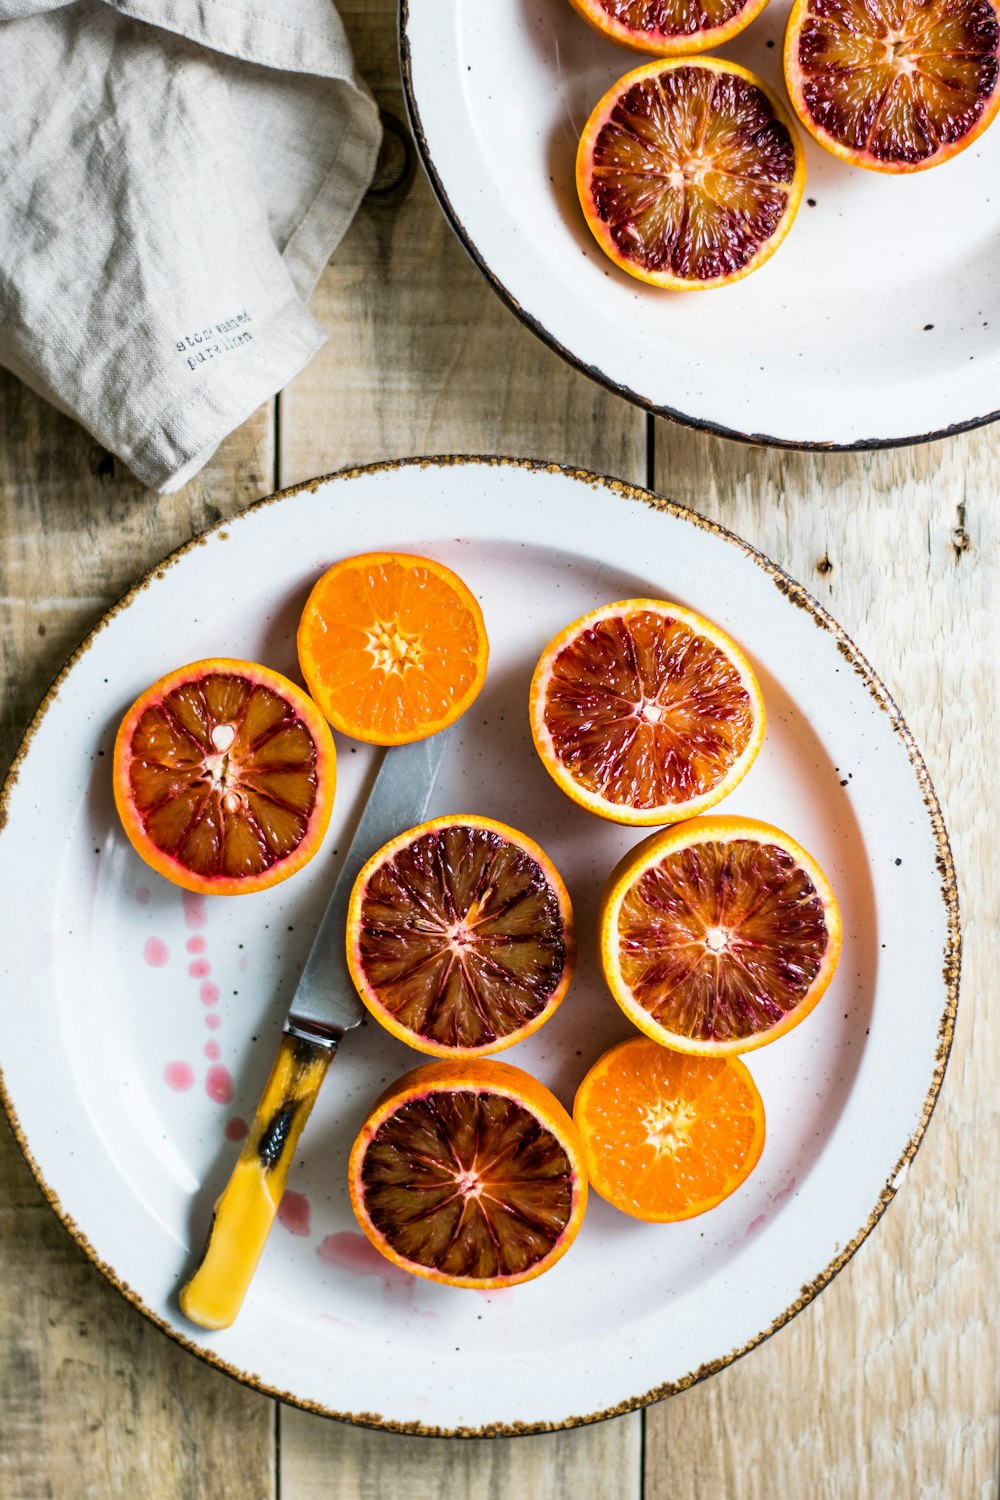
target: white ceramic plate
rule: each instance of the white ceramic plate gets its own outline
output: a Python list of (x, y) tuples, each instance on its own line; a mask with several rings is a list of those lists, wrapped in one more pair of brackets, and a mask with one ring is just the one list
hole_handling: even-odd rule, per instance
[[(368, 1424), (434, 1431), (542, 1429), (633, 1407), (718, 1369), (785, 1321), (831, 1278), (873, 1226), (916, 1148), (941, 1081), (956, 1006), (958, 941), (954, 883), (944, 826), (918, 750), (885, 690), (843, 633), (800, 587), (736, 538), (686, 512), (618, 483), (520, 462), (440, 460), (364, 469), (287, 492), (248, 510), (177, 553), (132, 591), (87, 640), (41, 706), (3, 796), (0, 1046), (6, 1105), (18, 1137), (54, 1209), (112, 1282), (166, 1331), (238, 1377), (292, 1401)], [(293, 632), (311, 582), (335, 558), (376, 547), (427, 552), (457, 569), (482, 601), (493, 650), (483, 694), (453, 733), (429, 812), (481, 811), (531, 832), (567, 879), (582, 939), (578, 975), (560, 1011), (538, 1035), (503, 1055), (548, 1082), (568, 1105), (587, 1066), (631, 1029), (602, 986), (591, 936), (602, 880), (637, 835), (582, 812), (555, 788), (533, 752), (525, 709), (530, 675), (540, 649), (561, 626), (598, 603), (644, 593), (673, 599), (711, 616), (746, 647), (760, 675), (770, 722), (761, 756), (726, 806), (783, 825), (820, 859), (842, 901), (845, 947), (836, 980), (816, 1011), (791, 1034), (749, 1058), (769, 1118), (765, 1154), (747, 1184), (711, 1215), (674, 1226), (642, 1226), (593, 1197), (581, 1235), (567, 1257), (542, 1279), (504, 1293), (478, 1294), (415, 1280), (385, 1264), (356, 1231), (345, 1189), (346, 1154), (367, 1109), (385, 1084), (422, 1059), (371, 1023), (345, 1040), (303, 1139), (284, 1209), (237, 1324), (213, 1335), (186, 1324), (175, 1298), (236, 1152), (226, 1124), (252, 1117), (296, 977), (379, 754), (341, 740), (336, 808), (326, 844), (308, 869), (267, 894), (206, 900), (185, 896), (142, 864), (121, 833), (111, 795), (111, 745), (123, 711), (144, 687), (176, 664), (213, 654), (259, 659), (295, 675)]]
[[(848, 167), (807, 139), (807, 195), (787, 240), (760, 271), (732, 286), (701, 294), (663, 292), (642, 285), (609, 263), (586, 227), (575, 192), (574, 165), (579, 133), (595, 103), (617, 78), (649, 59), (598, 37), (564, 0), (400, 0), (401, 60), (412, 124), (432, 184), (459, 237), (494, 288), (514, 311), (560, 354), (612, 389), (662, 414), (723, 434), (777, 445), (870, 447), (916, 441), (993, 420), (1000, 412), (1000, 128), (995, 126), (950, 164), (900, 178)], [(781, 53), (789, 0), (773, 0), (743, 35), (718, 53), (750, 67), (783, 95)]]

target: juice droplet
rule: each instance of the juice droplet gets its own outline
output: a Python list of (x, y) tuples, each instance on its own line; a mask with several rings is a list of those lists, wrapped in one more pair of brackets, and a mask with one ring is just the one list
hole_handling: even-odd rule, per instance
[(188, 929), (198, 929), (205, 926), (207, 918), (205, 897), (200, 894), (185, 891), (181, 893), (185, 921)]
[(186, 945), (187, 951), (192, 954), (198, 954), (204, 952), (206, 945), (206, 940), (203, 936), (197, 935), (188, 939)]
[(166, 965), (169, 959), (169, 951), (166, 943), (156, 937), (149, 937), (146, 942), (143, 950), (145, 962), (152, 967), (162, 967)]
[(217, 1040), (211, 1039), (204, 1045), (204, 1055), (211, 1060), (216, 1061), (220, 1057), (221, 1053), (220, 1045)]
[(221, 1025), (221, 1019), (219, 1014), (211, 1013), (205, 1017), (205, 1024), (208, 1029), (213, 1030), (217, 1030)]
[(228, 1070), (222, 1064), (214, 1064), (207, 1072), (205, 1083), (206, 1092), (213, 1101), (220, 1104), (228, 1104), (232, 1099), (234, 1091), (233, 1079)]
[(164, 1079), (168, 1086), (175, 1091), (182, 1092), (190, 1089), (194, 1082), (195, 1078), (194, 1072), (190, 1065), (181, 1061), (171, 1061), (164, 1068)]
[(202, 978), (211, 972), (211, 963), (206, 959), (200, 958), (194, 960), (189, 964), (188, 969), (189, 974), (194, 978)]
[(308, 1198), (303, 1194), (286, 1190), (277, 1212), (278, 1221), (291, 1233), (298, 1236), (309, 1236), (311, 1229), (311, 1211)]
[(206, 981), (201, 985), (199, 993), (202, 1003), (206, 1006), (210, 1007), (215, 1005), (219, 998), (219, 989), (212, 981)]
[(134, 895), (137, 903), (141, 906), (147, 905), (150, 899), (150, 891), (148, 887), (142, 886), (136, 888)]
[(412, 1293), (414, 1279), (406, 1272), (388, 1262), (362, 1234), (351, 1231), (343, 1231), (326, 1236), (316, 1249), (317, 1257), (322, 1261), (340, 1270), (352, 1272), (364, 1276), (377, 1276), (387, 1288), (404, 1288)]
[(239, 1141), (245, 1139), (249, 1132), (249, 1128), (246, 1121), (240, 1117), (233, 1117), (226, 1123), (225, 1130), (226, 1138), (232, 1141)]

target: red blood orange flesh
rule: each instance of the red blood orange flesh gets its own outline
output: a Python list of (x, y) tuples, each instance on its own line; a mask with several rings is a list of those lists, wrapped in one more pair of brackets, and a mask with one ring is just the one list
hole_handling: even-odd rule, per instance
[(375, 855), (361, 871), (353, 891), (348, 916), (347, 948), (350, 971), (366, 1007), (383, 1026), (418, 1050), (435, 1056), (484, 1055), (504, 1049), (534, 1032), (553, 1014), (569, 987), (575, 955), (572, 910), (564, 884), (545, 854), (532, 840), (505, 825), (481, 816), (441, 817), (398, 836)]
[(575, 9), (596, 31), (610, 39), (637, 50), (662, 56), (698, 53), (722, 44), (743, 30), (763, 9), (768, 0), (570, 0)]
[(115, 800), (128, 838), (145, 860), (168, 879), (190, 891), (212, 894), (244, 894), (278, 884), (304, 865), (318, 849), (331, 815), (335, 785), (335, 749), (328, 725), (308, 696), (288, 679), (254, 662), (210, 658), (176, 670), (145, 691), (125, 716), (117, 736), (114, 755)]
[(656, 61), (627, 74), (599, 101), (583, 131), (577, 157), (577, 186), (584, 215), (601, 248), (618, 266), (640, 280), (668, 290), (696, 290), (722, 286), (752, 273), (770, 257), (788, 232), (802, 197), (805, 169), (802, 147), (786, 110), (765, 84), (744, 68), (712, 57)]
[(545, 1087), (522, 1070), (488, 1060), (477, 1059), (432, 1063), (411, 1071), (391, 1087), (371, 1112), (351, 1151), (349, 1185), (353, 1208), (366, 1235), (388, 1260), (417, 1276), (462, 1287), (482, 1289), (509, 1286), (535, 1278), (559, 1261), (575, 1238), (583, 1217), (588, 1192), (578, 1131), (566, 1111)]
[(743, 778), (759, 751), (765, 728), (764, 705), (753, 670), (742, 650), (717, 626), (693, 612), (665, 601), (638, 598), (603, 606), (565, 628), (544, 650), (532, 678), (529, 713), (536, 750), (558, 785), (579, 804), (610, 820), (636, 825), (664, 824), (688, 818), (717, 803)]
[(837, 899), (817, 862), (788, 834), (754, 819), (713, 816), (698, 818), (651, 836), (629, 853), (611, 875), (603, 900), (600, 919), (602, 964), (610, 990), (632, 1022), (654, 1040), (681, 1051), (706, 1055), (745, 1052), (770, 1042), (799, 1024), (817, 1004), (834, 974), (842, 941)]
[(938, 165), (964, 149), (986, 130), (1000, 106), (1000, 12), (992, 0), (796, 0), (790, 15), (785, 44), (785, 73), (791, 102), (803, 124), (823, 147), (854, 165), (885, 172), (912, 172)]

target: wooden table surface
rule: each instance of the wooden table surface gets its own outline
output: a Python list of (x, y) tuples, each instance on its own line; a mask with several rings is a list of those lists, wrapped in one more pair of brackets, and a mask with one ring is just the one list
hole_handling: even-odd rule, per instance
[[(409, 194), (394, 202), (367, 201), (320, 283), (312, 305), (330, 340), (305, 372), (230, 438), (196, 480), (170, 498), (148, 493), (90, 438), (7, 375), (0, 375), (1, 602), (4, 695), (0, 763), (5, 766), (48, 683), (81, 637), (138, 575), (201, 528), (275, 489), (349, 464), (424, 453), (495, 453), (558, 460), (644, 484), (733, 528), (803, 582), (846, 628), (890, 688), (923, 748), (949, 827), (959, 876), (966, 953), (955, 1043), (941, 1098), (916, 1161), (887, 1216), (829, 1288), (782, 1331), (716, 1377), (644, 1412), (564, 1433), (509, 1440), (421, 1439), (351, 1428), (287, 1407), (246, 1389), (184, 1352), (131, 1309), (81, 1254), (43, 1201), (5, 1125), (0, 1128), (0, 1495), (5, 1500), (90, 1497), (168, 1500), (382, 1500), (488, 1500), (867, 1500), (986, 1500), (997, 1495), (997, 1047), (1000, 1018), (995, 985), (999, 907), (995, 848), (1000, 470), (994, 428), (923, 447), (872, 454), (796, 454), (748, 448), (650, 419), (562, 364), (506, 311), (462, 254), (419, 173)], [(401, 116), (392, 0), (341, 3), (361, 65), (385, 107)]]

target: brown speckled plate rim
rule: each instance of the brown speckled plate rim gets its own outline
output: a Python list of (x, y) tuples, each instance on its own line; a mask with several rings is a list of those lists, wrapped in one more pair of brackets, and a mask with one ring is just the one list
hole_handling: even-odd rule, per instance
[(525, 311), (520, 302), (493, 271), (451, 201), (433, 159), (420, 116), (413, 84), (411, 51), (408, 30), (410, 0), (398, 0), (398, 48), (405, 103), (411, 131), (432, 190), (450, 226), (471, 260), (503, 304), (542, 342), (571, 366), (608, 390), (650, 413), (686, 427), (750, 445), (794, 451), (838, 452), (871, 451), (915, 446), (972, 431), (1000, 419), (1000, 409), (940, 429), (890, 438), (871, 436), (844, 443), (806, 439), (788, 439), (762, 433), (748, 433), (678, 410), (631, 389), (567, 349), (536, 317)]
[(753, 1339), (681, 1377), (596, 1412), (571, 1416), (560, 1422), (496, 1423), (454, 1429), (387, 1419), (376, 1412), (342, 1412), (274, 1387), (253, 1372), (237, 1368), (212, 1351), (198, 1346), (153, 1311), (101, 1256), (59, 1202), (33, 1156), (0, 1069), (0, 1098), (13, 1134), (42, 1193), (77, 1245), (118, 1292), (150, 1321), (183, 1348), (252, 1389), (313, 1413), (379, 1430), (434, 1437), (483, 1437), (528, 1435), (578, 1427), (633, 1411), (686, 1389), (734, 1362), (783, 1327), (829, 1284), (871, 1232), (896, 1193), (901, 1177), (919, 1148), (940, 1091), (952, 1042), (958, 1000), (961, 942), (957, 885), (949, 841), (938, 799), (919, 748), (889, 692), (847, 634), (809, 592), (745, 540), (695, 512), (637, 486), (589, 471), (536, 460), (466, 455), (402, 459), (349, 468), (273, 493), (204, 531), (174, 551), (136, 583), (103, 615), (59, 672), (29, 724), (0, 791), (0, 856), (9, 800), (36, 733), (64, 681), (104, 627), (194, 547), (205, 546), (212, 535), (222, 539), (247, 514), (327, 484), (414, 467), (488, 466), (560, 474), (629, 501), (637, 501), (710, 533), (734, 546), (764, 571), (789, 602), (806, 611), (817, 627), (831, 633), (839, 650), (902, 739), (931, 822), (948, 932), (941, 963), (946, 999), (938, 1029), (934, 1067), (918, 1124), (907, 1142), (864, 1224), (822, 1272), (801, 1288), (799, 1296)]

